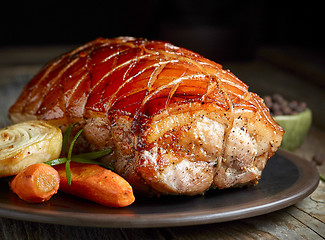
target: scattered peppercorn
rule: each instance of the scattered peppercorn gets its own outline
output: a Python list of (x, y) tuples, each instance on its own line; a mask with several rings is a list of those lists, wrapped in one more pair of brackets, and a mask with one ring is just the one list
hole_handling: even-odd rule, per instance
[(289, 115), (293, 115), (299, 113), (300, 113), (306, 110), (307, 106), (306, 102), (299, 102), (295, 100), (287, 101), (289, 100), (284, 99), (281, 95), (276, 93), (271, 96), (269, 95), (263, 97), (264, 101), (266, 105), (270, 110), (271, 116)]

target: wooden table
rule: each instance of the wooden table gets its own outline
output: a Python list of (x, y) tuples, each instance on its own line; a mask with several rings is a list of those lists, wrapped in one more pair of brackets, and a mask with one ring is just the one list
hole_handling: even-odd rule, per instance
[[(321, 181), (315, 192), (305, 199), (290, 207), (271, 213), (257, 217), (229, 222), (185, 227), (152, 228), (146, 229), (125, 229), (119, 228), (115, 229), (90, 227), (80, 227), (48, 224), (10, 219), (0, 218), (0, 239), (115, 239), (207, 239), (325, 239), (325, 183)], [(294, 152), (310, 161), (315, 154), (325, 154), (325, 123), (324, 111), (325, 95), (324, 82), (318, 77), (322, 75), (323, 69), (317, 68), (317, 64), (307, 63), (320, 73), (312, 78), (312, 83), (303, 78), (308, 75), (310, 68), (302, 69), (298, 58), (291, 58), (277, 48), (278, 52), (265, 50), (258, 54), (258, 60), (246, 62), (230, 62), (225, 65), (241, 79), (250, 85), (250, 89), (263, 95), (276, 91), (294, 98), (307, 101), (314, 114), (314, 124), (307, 138), (301, 147)], [(43, 64), (53, 57), (71, 48), (71, 46), (55, 46), (53, 47), (23, 48), (12, 48), (0, 49), (0, 88), (3, 83), (34, 75)], [(325, 175), (325, 163), (317, 168), (321, 174)], [(286, 61), (282, 62), (281, 54), (286, 55)], [(9, 102), (15, 99), (8, 99)], [(5, 108), (0, 111), (7, 111)]]

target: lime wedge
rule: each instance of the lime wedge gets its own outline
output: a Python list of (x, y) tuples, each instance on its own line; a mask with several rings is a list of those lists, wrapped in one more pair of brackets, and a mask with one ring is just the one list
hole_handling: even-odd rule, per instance
[(275, 116), (274, 119), (278, 124), (284, 128), (285, 132), (282, 142), (280, 147), (287, 150), (292, 151), (299, 147), (300, 146), (307, 135), (312, 122), (312, 114), (311, 110), (307, 108), (305, 111), (294, 115), (289, 115)]

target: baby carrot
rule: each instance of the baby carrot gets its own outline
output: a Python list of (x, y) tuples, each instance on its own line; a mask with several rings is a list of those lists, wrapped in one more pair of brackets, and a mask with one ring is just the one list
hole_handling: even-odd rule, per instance
[(60, 191), (93, 201), (105, 206), (114, 207), (124, 207), (133, 203), (135, 199), (134, 197), (132, 188), (128, 182), (123, 178), (115, 173), (96, 164), (86, 164), (71, 162), (70, 168), (71, 174), (71, 185), (68, 184), (66, 173), (65, 164), (56, 165), (54, 167), (58, 172), (60, 176)]
[(42, 163), (38, 163), (29, 166), (18, 173), (11, 182), (10, 186), (13, 192), (17, 194), (21, 199), (28, 202), (37, 203), (43, 202), (48, 200), (58, 191), (59, 187), (60, 180), (58, 172), (52, 167), (46, 164)]

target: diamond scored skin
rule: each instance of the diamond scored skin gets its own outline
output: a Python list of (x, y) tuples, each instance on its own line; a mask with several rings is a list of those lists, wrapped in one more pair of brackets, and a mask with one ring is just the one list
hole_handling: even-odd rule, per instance
[(127, 37), (111, 39), (97, 39), (55, 59), (47, 65), (29, 82), (16, 102), (10, 109), (10, 118), (15, 122), (32, 118), (44, 119), (60, 126), (63, 130), (72, 123), (79, 122), (79, 127), (84, 129), (79, 149), (99, 150), (109, 148), (113, 148), (113, 154), (101, 159), (113, 166), (117, 173), (126, 178), (137, 192), (148, 194), (175, 194), (194, 195), (203, 193), (211, 188), (225, 188), (257, 182), (268, 159), (274, 154), (281, 142), (283, 130), (271, 117), (268, 109), (258, 95), (248, 91), (248, 86), (242, 82), (229, 71), (223, 70), (221, 65), (207, 59), (194, 52), (160, 41), (152, 41)]

